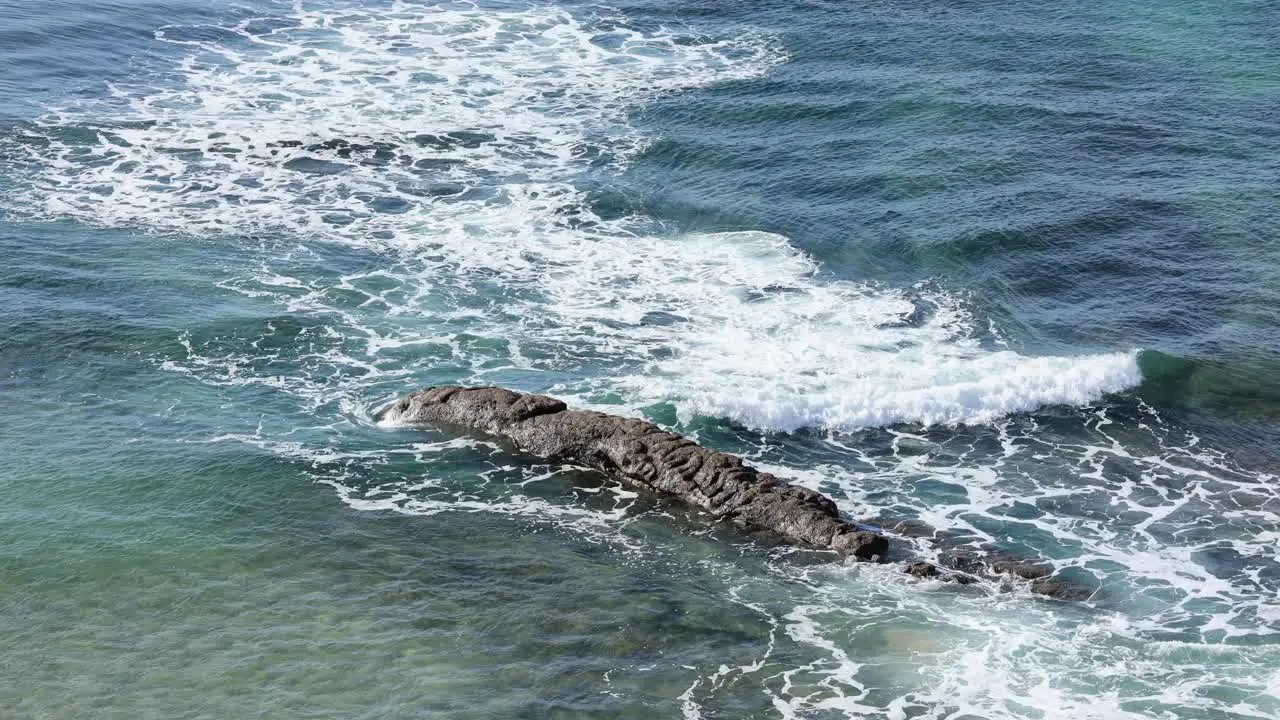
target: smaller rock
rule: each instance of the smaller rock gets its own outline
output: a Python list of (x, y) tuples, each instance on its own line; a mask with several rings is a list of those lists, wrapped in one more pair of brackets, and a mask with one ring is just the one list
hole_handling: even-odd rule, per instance
[(839, 552), (856, 557), (863, 560), (875, 560), (886, 554), (889, 549), (888, 540), (883, 536), (869, 531), (858, 531), (854, 532), (848, 532), (835, 536), (831, 543), (831, 548)]
[(1036, 594), (1060, 600), (1081, 601), (1089, 599), (1093, 596), (1094, 591), (1077, 584), (1066, 581), (1060, 578), (1052, 577), (1043, 577), (1033, 580), (1030, 584), (1030, 590)]
[(923, 579), (935, 579), (943, 582), (967, 585), (977, 581), (974, 577), (962, 573), (948, 572), (931, 563), (924, 561), (915, 561), (904, 566), (904, 573)]
[(918, 561), (907, 564), (904, 568), (904, 573), (921, 578), (933, 578), (937, 577), (941, 574), (939, 569), (933, 564), (923, 561)]
[(978, 554), (966, 551), (953, 550), (942, 553), (939, 557), (939, 562), (947, 568), (972, 575), (984, 575), (988, 566)]
[(926, 539), (933, 539), (937, 533), (935, 528), (919, 520), (907, 518), (895, 518), (876, 517), (857, 521), (857, 524), (864, 526), (913, 538)]
[(990, 564), (991, 571), (998, 574), (1011, 575), (1027, 580), (1035, 580), (1044, 578), (1052, 574), (1052, 567), (1047, 565), (1026, 560), (1013, 558), (995, 561)]

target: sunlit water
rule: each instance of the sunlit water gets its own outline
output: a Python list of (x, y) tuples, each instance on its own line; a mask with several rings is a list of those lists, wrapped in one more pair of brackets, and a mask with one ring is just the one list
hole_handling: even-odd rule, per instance
[[(1277, 475), (1275, 175), (1279, 53), (1265, 41), (1280, 22), (1271, 6), (982, 4), (450, 4), (333, 1), (294, 4), (0, 3), (0, 209), (3, 417), (0, 528), (0, 704), (19, 717), (498, 717), (1271, 718), (1280, 713), (1280, 492)], [(1093, 595), (1082, 604), (1039, 600), (1017, 586), (956, 587), (911, 579), (894, 566), (852, 566), (733, 534), (684, 509), (576, 469), (548, 466), (475, 440), (377, 424), (377, 408), (410, 389), (436, 383), (501, 384), (656, 421), (832, 496), (851, 517), (921, 520), (956, 545), (1043, 560)]]

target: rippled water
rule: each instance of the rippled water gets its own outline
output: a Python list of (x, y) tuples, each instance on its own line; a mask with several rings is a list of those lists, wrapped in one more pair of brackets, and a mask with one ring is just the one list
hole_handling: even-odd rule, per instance
[[(1267, 718), (1280, 713), (1280, 492), (1276, 484), (1277, 221), (1273, 217), (1280, 55), (1267, 41), (1280, 23), (1270, 4), (821, 3), (741, 5), (324, 2), (290, 4), (0, 3), (0, 121), (2, 378), (10, 409), (0, 426), (8, 466), (0, 471), (0, 626), (0, 701), (22, 717), (448, 716), (503, 717)], [(491, 383), (560, 395), (576, 405), (645, 416), (832, 496), (852, 518), (920, 521), (954, 545), (1042, 560), (1093, 595), (1082, 604), (1037, 600), (1020, 587), (950, 587), (735, 536), (688, 511), (573, 468), (542, 465), (482, 442), (375, 424), (376, 409), (407, 390), (434, 383)], [(936, 544), (902, 537), (927, 557)]]

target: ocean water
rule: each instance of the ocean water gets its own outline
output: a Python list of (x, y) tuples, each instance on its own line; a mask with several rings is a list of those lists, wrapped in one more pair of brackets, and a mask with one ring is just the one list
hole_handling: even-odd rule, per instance
[[(1194, 720), (1280, 717), (1280, 52), (1280, 5), (1270, 2), (880, 2), (547, 2), (0, 0), (0, 559), (0, 717), (9, 718), (1148, 718)], [(499, 384), (654, 421), (832, 496), (849, 516), (925, 522), (952, 546), (1038, 559), (1093, 593), (1086, 602), (1046, 601), (1017, 586), (949, 586), (740, 536), (676, 505), (583, 471), (522, 458), (481, 441), (377, 423), (377, 409), (409, 390), (436, 383)], [(938, 546), (902, 537), (927, 558)]]

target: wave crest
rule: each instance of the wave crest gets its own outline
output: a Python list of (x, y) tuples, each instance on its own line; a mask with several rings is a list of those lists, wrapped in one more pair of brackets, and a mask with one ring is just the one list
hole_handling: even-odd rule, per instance
[[(772, 40), (752, 33), (721, 37), (661, 28), (642, 29), (610, 14), (581, 19), (553, 6), (503, 10), (394, 4), (389, 8), (305, 6), (287, 18), (252, 18), (227, 28), (165, 28), (156, 37), (191, 49), (174, 76), (114, 87), (109, 101), (53, 113), (8, 144), (29, 167), (27, 191), (9, 209), (25, 215), (228, 240), (273, 236), (330, 244), (385, 257), (380, 269), (342, 277), (334, 288), (290, 270), (288, 260), (270, 260), (253, 277), (224, 284), (254, 298), (277, 298), (292, 313), (312, 314), (365, 348), (342, 356), (358, 373), (399, 361), (400, 348), (436, 344), (484, 376), (504, 367), (544, 373), (543, 387), (571, 394), (624, 388), (628, 402), (676, 401), (684, 412), (727, 416), (759, 428), (790, 430), (811, 424), (843, 429), (902, 422), (976, 423), (1054, 403), (1082, 404), (1139, 382), (1133, 354), (1036, 359), (983, 347), (963, 302), (940, 291), (873, 287), (831, 279), (784, 237), (755, 231), (672, 237), (651, 219), (597, 215), (585, 186), (623, 166), (647, 141), (625, 123), (628, 110), (660, 94), (759, 76), (784, 57)], [(302, 393), (329, 394), (335, 389), (302, 377), (284, 385)], [(337, 391), (357, 395), (360, 384)]]

